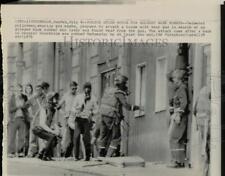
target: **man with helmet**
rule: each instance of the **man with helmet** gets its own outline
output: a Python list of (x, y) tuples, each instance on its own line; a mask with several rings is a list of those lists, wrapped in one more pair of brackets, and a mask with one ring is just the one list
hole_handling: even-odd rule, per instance
[(128, 94), (128, 89), (126, 84), (127, 84), (128, 79), (126, 76), (122, 75), (118, 75), (115, 79), (114, 81), (115, 87), (110, 87), (106, 89), (101, 100), (101, 104), (99, 109), (101, 116), (100, 132), (100, 136), (99, 155), (103, 157), (105, 156), (110, 157), (112, 157), (116, 151), (118, 146), (119, 146), (121, 139), (120, 123), (124, 116), (123, 115), (123, 107), (128, 110), (131, 111), (139, 110), (144, 109), (140, 107), (135, 105), (131, 105), (127, 102), (126, 98)]

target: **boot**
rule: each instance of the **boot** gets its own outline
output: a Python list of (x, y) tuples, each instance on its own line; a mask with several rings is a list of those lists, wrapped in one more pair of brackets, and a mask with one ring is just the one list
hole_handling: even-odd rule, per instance
[(112, 157), (114, 154), (116, 150), (116, 149), (109, 147), (106, 155), (108, 157)]
[(105, 157), (106, 153), (106, 152), (105, 148), (101, 148), (99, 152), (99, 156), (101, 157)]

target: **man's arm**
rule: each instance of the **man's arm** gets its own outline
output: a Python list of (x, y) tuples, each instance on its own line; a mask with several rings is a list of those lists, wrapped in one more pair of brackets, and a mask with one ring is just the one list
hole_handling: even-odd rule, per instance
[(15, 96), (11, 96), (9, 103), (9, 112), (12, 113), (17, 112), (15, 111), (19, 108), (17, 106), (16, 108), (15, 101)]
[(125, 94), (121, 93), (123, 92), (121, 92), (115, 93), (116, 96), (119, 100), (123, 107), (129, 111), (133, 111), (141, 109), (140, 108), (140, 107), (135, 105), (131, 105), (127, 102)]
[(46, 125), (47, 115), (47, 113), (45, 109), (43, 108), (41, 108), (40, 113), (40, 126), (45, 130), (51, 133), (55, 134), (57, 133)]
[(65, 94), (59, 102), (57, 106), (57, 110), (61, 109), (62, 107), (65, 103)]
[(92, 115), (96, 115), (99, 111), (98, 103), (96, 98), (94, 96), (93, 101), (93, 106)]

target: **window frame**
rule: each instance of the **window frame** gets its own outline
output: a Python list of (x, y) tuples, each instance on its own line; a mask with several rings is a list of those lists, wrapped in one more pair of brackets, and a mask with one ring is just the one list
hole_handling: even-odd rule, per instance
[[(142, 81), (144, 78), (145, 83), (147, 83), (147, 63), (145, 62), (143, 62), (136, 65), (136, 75), (135, 75), (136, 77), (135, 84), (136, 82), (135, 87), (135, 105), (141, 105), (142, 97), (142, 90), (141, 92), (142, 87), (141, 84), (142, 86)], [(145, 116), (145, 111), (142, 111), (138, 110), (134, 112), (134, 117), (136, 118)], [(145, 72), (144, 74), (145, 74), (141, 79), (141, 68), (144, 68)], [(144, 90), (145, 92), (144, 91), (144, 96), (146, 96), (146, 90), (147, 90), (146, 88), (147, 84), (145, 84)], [(143, 106), (145, 107), (146, 105), (146, 98)]]
[[(168, 92), (167, 91), (167, 78), (168, 64), (168, 60), (166, 55), (165, 55), (156, 58), (156, 62), (155, 69), (156, 67), (155, 76), (155, 105), (154, 109), (155, 113), (156, 113), (168, 110), (167, 109)], [(165, 75), (164, 76), (165, 87), (163, 88), (157, 83), (159, 79), (160, 80), (162, 73), (159, 74), (158, 69), (159, 69), (159, 65), (158, 63), (163, 60), (165, 61), (164, 70)], [(164, 91), (165, 97), (163, 100), (162, 99), (162, 98), (158, 96)], [(165, 103), (158, 102), (159, 99)]]

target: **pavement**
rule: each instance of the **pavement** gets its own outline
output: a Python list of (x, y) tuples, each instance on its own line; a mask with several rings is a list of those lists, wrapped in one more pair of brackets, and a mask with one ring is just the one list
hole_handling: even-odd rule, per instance
[(42, 161), (36, 158), (7, 158), (7, 167), (8, 175), (13, 176), (20, 175), (27, 176), (32, 175), (39, 176), (37, 175), (46, 176), (104, 176), (200, 176), (201, 174), (199, 171), (193, 168), (181, 168), (177, 169), (171, 168), (166, 167), (166, 164), (160, 163), (146, 163), (144, 167), (133, 166), (122, 168), (123, 167), (114, 166), (109, 164), (105, 164), (96, 160), (86, 161), (75, 161), (71, 159), (64, 160), (60, 158), (55, 161)]

